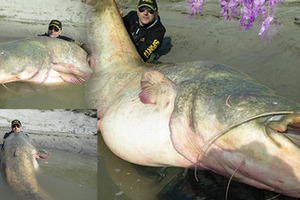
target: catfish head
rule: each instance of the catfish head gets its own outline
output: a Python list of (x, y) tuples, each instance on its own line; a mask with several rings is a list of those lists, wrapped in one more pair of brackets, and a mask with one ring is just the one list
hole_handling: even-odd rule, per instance
[[(248, 120), (243, 121), (218, 132), (209, 138), (204, 142), (199, 142), (205, 137), (188, 136), (189, 145), (182, 146), (183, 143), (179, 142), (173, 137), (173, 143), (176, 150), (193, 163), (195, 168), (209, 169), (227, 177), (230, 177), (237, 181), (251, 185), (255, 187), (272, 191), (293, 197), (300, 198), (300, 133), (300, 115), (291, 113), (274, 114), (266, 113)], [(192, 138), (199, 143), (191, 142)]]
[[(243, 74), (226, 69), (218, 64), (209, 68), (209, 72), (202, 71), (203, 76), (199, 76), (191, 79), (177, 81), (174, 75), (170, 73), (170, 77), (178, 82), (172, 81), (159, 72), (151, 71), (144, 73), (142, 77), (140, 99), (145, 104), (150, 104), (153, 108), (166, 113), (169, 117), (170, 139), (175, 150), (189, 162), (182, 163), (178, 166), (200, 169), (207, 169), (228, 177), (232, 177), (236, 180), (258, 188), (265, 189), (290, 196), (300, 198), (300, 108), (298, 104), (275, 94), (272, 90), (261, 85)], [(191, 73), (188, 77), (192, 77)]]

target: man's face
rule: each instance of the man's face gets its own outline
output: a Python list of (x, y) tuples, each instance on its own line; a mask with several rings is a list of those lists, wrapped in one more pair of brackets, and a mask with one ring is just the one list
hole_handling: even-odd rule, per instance
[(21, 132), (22, 130), (22, 126), (17, 125), (13, 125), (15, 126), (12, 126), (12, 130), (15, 132)]
[(153, 22), (157, 16), (158, 15), (157, 11), (153, 11), (151, 8), (147, 7), (143, 6), (145, 7), (141, 7), (137, 9), (137, 13), (139, 20), (140, 27), (141, 26), (143, 26)]
[(58, 27), (52, 26), (50, 26), (48, 30), (48, 35), (51, 37), (58, 37), (60, 34), (61, 36), (62, 30), (57, 28)]

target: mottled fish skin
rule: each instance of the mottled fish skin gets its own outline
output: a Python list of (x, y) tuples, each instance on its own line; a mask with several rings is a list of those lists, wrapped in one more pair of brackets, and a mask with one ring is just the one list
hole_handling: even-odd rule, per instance
[(91, 68), (86, 60), (87, 53), (84, 50), (74, 43), (66, 41), (61, 39), (42, 36), (41, 36), (0, 44), (0, 83), (3, 84), (11, 82), (19, 81), (43, 84), (49, 84), (66, 82), (73, 83), (81, 83), (88, 79), (92, 72)]
[(211, 170), (228, 177), (232, 176), (236, 180), (256, 187), (273, 191), (293, 197), (300, 198), (300, 144), (299, 140), (300, 130), (300, 105), (278, 95), (272, 90), (258, 83), (247, 75), (227, 66), (214, 62), (200, 62), (165, 64), (154, 64), (144, 63), (139, 56), (125, 29), (118, 9), (113, 0), (100, 0), (95, 8), (96, 12), (91, 18), (92, 26), (90, 36), (96, 55), (96, 62), (95, 71), (88, 83), (86, 96), (92, 107), (98, 108), (98, 127), (107, 146), (118, 156), (130, 162), (148, 166), (169, 166), (186, 167)]
[(38, 164), (34, 156), (37, 152), (35, 148), (32, 144), (29, 137), (22, 132), (20, 133), (12, 133), (6, 138), (4, 147), (1, 151), (1, 166), (6, 178), (9, 185), (23, 197), (26, 199), (39, 200), (50, 200), (52, 199), (44, 190), (40, 188), (35, 176), (35, 172), (38, 168)]

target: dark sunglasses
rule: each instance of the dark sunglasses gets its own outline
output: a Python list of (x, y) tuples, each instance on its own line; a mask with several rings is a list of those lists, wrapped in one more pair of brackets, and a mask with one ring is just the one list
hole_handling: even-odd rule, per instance
[(57, 32), (60, 30), (58, 28), (54, 26), (50, 26), (49, 29), (49, 30), (53, 30), (54, 28), (55, 32)]
[(154, 12), (154, 10), (148, 7), (144, 6), (139, 8), (138, 8), (140, 12), (144, 12), (146, 10), (151, 14), (155, 13)]
[(12, 128), (16, 127), (19, 128), (20, 128), (20, 125), (16, 124), (17, 125), (13, 125)]

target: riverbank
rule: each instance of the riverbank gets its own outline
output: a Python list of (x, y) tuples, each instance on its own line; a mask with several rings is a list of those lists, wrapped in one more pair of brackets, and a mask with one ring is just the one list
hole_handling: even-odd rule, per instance
[(55, 149), (78, 154), (97, 156), (97, 125), (96, 110), (36, 110), (22, 109), (18, 110), (0, 109), (0, 137), (3, 137), (5, 133), (10, 131), (11, 121), (18, 118), (21, 122), (23, 127), (23, 131), (28, 134), (33, 141), (35, 146), (38, 148)]

